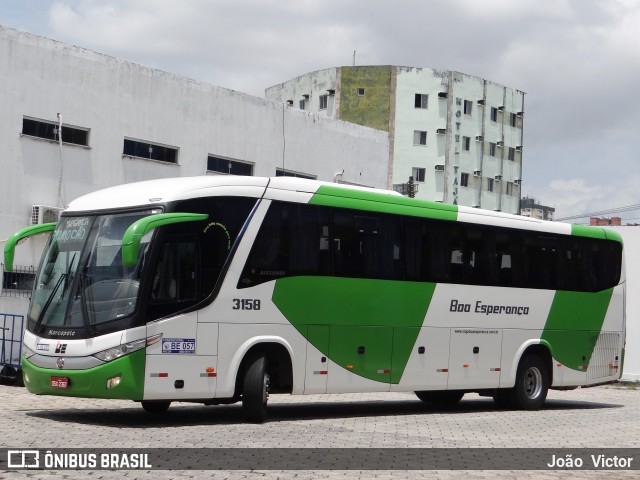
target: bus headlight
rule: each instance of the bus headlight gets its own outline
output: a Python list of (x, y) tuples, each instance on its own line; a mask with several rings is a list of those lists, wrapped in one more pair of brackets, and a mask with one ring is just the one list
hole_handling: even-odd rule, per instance
[(129, 354), (155, 343), (162, 338), (162, 333), (151, 337), (130, 342), (95, 353), (93, 356), (105, 362), (108, 362)]
[(94, 354), (95, 357), (105, 362), (108, 362), (116, 359), (145, 347), (147, 343), (147, 339), (143, 339), (131, 342), (107, 349), (103, 351)]

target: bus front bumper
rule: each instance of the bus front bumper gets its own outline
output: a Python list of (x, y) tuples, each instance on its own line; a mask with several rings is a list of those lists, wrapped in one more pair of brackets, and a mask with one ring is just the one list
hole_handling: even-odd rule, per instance
[(40, 395), (50, 395), (91, 398), (142, 400), (144, 389), (144, 378), (146, 349), (142, 349), (102, 365), (84, 370), (72, 370), (41, 368), (33, 364), (26, 358), (22, 357), (22, 366), (24, 383), (29, 392)]

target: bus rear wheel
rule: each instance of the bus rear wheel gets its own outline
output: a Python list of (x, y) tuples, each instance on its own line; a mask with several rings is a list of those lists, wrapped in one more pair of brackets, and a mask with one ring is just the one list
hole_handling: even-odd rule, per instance
[(141, 401), (142, 408), (148, 413), (155, 414), (161, 414), (166, 412), (169, 408), (172, 402), (169, 401)]
[(267, 368), (267, 358), (262, 354), (256, 356), (250, 360), (245, 375), (243, 382), (242, 405), (245, 418), (249, 421), (255, 423), (262, 423), (266, 420), (270, 378)]
[(458, 403), (463, 397), (465, 392), (457, 391), (416, 391), (415, 393), (418, 398), (424, 402), (440, 406), (450, 406)]
[(514, 408), (522, 410), (538, 410), (545, 402), (549, 387), (549, 373), (544, 362), (539, 356), (530, 354), (523, 357), (518, 367), (515, 386), (506, 393), (509, 404)]

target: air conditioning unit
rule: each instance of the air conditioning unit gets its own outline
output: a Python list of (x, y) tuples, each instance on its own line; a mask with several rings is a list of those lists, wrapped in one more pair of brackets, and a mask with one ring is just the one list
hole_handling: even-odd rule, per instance
[(62, 208), (46, 206), (42, 205), (32, 205), (31, 220), (31, 225), (36, 225), (48, 223), (56, 223), (59, 221), (60, 215), (63, 210)]
[(514, 182), (516, 185), (520, 185), (521, 183), (521, 179), (515, 179)]
[(441, 129), (437, 129), (436, 133), (439, 134), (446, 134), (446, 129), (444, 128), (439, 128)]
[(503, 106), (499, 106), (498, 109), (498, 111), (502, 111), (501, 112), (505, 110), (505, 107)]
[(483, 99), (479, 99), (477, 102), (478, 105), (485, 105), (485, 100)]
[(439, 92), (438, 95), (439, 98), (446, 98), (448, 97), (448, 93), (446, 92)]
[(500, 147), (504, 146), (504, 142), (502, 141), (498, 141), (497, 144), (498, 147)]
[(484, 141), (484, 137), (480, 135), (478, 136), (476, 136), (476, 141)]
[(482, 175), (482, 171), (480, 170), (474, 170), (474, 176), (477, 176), (478, 177)]
[(496, 178), (494, 179), (498, 181), (502, 180), (502, 175), (497, 175), (493, 178)]
[(516, 152), (522, 152), (522, 146), (516, 146)]
[(446, 167), (442, 164), (439, 164), (435, 165), (435, 171), (440, 172), (444, 172), (445, 168)]
[(522, 117), (524, 116), (524, 112), (522, 111), (518, 112), (517, 111), (517, 115), (518, 117)]

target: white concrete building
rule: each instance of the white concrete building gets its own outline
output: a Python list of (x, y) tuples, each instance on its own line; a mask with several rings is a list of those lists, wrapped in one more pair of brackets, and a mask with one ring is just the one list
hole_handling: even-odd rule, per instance
[[(387, 184), (388, 134), (382, 131), (291, 109), (282, 104), (185, 78), (80, 48), (0, 26), (0, 145), (0, 241), (32, 222), (33, 206), (62, 207), (73, 198), (103, 187), (153, 178), (235, 173), (260, 176), (299, 175), (331, 181), (341, 172), (337, 180), (380, 188)], [(10, 315), (25, 315), (31, 269), (36, 266), (46, 239), (36, 237), (28, 240), (16, 250), (17, 275), (9, 276), (3, 271), (3, 288), (0, 294), (0, 324)], [(38, 209), (33, 222), (46, 221), (43, 211), (55, 216), (56, 209)], [(57, 141), (58, 112), (62, 117), (62, 147)]]
[(390, 136), (388, 187), (401, 186), (412, 175), (419, 187), (415, 197), (518, 214), (522, 168), (524, 92), (459, 72), (422, 68), (391, 66), (357, 66), (332, 68), (309, 73), (266, 89), (265, 98), (287, 104), (293, 109), (301, 109), (387, 131)]

